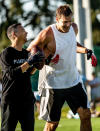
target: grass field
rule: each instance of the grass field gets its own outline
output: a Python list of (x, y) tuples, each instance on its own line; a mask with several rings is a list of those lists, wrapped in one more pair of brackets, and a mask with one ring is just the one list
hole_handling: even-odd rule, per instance
[[(61, 118), (60, 124), (59, 125), (56, 131), (79, 131), (80, 129), (80, 123), (79, 119), (75, 120), (77, 119), (73, 119)], [(100, 118), (92, 118), (92, 121), (93, 131), (100, 131)], [(35, 131), (43, 131), (43, 130), (45, 123), (45, 122), (41, 120), (37, 120), (36, 118), (35, 125)], [(21, 131), (20, 125), (19, 123), (16, 129), (16, 131)]]
[[(66, 110), (67, 112), (69, 108), (68, 107), (64, 107), (62, 110), (62, 116), (58, 127), (56, 131), (79, 131), (80, 129), (80, 120), (78, 119), (67, 119), (66, 116)], [(43, 131), (44, 125), (45, 125), (45, 121), (41, 120), (38, 120), (37, 117), (37, 113), (35, 113), (35, 131)], [(100, 118), (92, 118), (92, 125), (93, 131), (100, 131)], [(21, 128), (19, 122), (16, 128), (16, 131), (21, 131)]]

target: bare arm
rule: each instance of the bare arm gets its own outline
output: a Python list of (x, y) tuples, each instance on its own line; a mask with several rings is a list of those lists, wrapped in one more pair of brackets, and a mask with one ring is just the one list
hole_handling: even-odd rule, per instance
[(48, 37), (48, 29), (44, 29), (46, 30), (42, 30), (35, 39), (35, 40), (32, 41), (27, 49), (28, 51), (33, 52), (36, 50), (36, 47), (39, 47), (42, 51), (44, 47), (48, 42), (49, 38)]
[[(20, 66), (23, 73), (29, 69), (30, 67), (30, 65), (26, 62), (24, 63)], [(37, 69), (33, 67), (32, 72), (31, 70), (30, 74), (34, 74)]]
[(20, 66), (22, 71), (23, 72), (24, 72), (30, 67), (28, 63), (26, 62), (24, 63)]
[(77, 53), (87, 53), (87, 48), (83, 46), (77, 42)]
[[(32, 41), (27, 49), (29, 51), (34, 54), (35, 52), (39, 50), (42, 51), (45, 57), (45, 59), (48, 57), (49, 53), (46, 52), (46, 49), (48, 44), (50, 40), (51, 35), (50, 34), (50, 27), (47, 28), (41, 31), (35, 39), (35, 40)], [(35, 65), (36, 68), (40, 70), (39, 68), (43, 69), (42, 68), (45, 63), (45, 60), (44, 61), (42, 64)], [(47, 53), (48, 55), (46, 55)], [(34, 73), (34, 70), (33, 71)]]

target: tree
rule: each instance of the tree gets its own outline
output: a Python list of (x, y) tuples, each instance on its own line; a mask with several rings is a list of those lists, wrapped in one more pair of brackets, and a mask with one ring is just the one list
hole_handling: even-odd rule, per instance
[(22, 18), (23, 13), (22, 4), (20, 1), (21, 0), (9, 0), (7, 4), (7, 1), (5, 0), (1, 0), (0, 3), (0, 13), (1, 17), (0, 15), (1, 20), (0, 25), (0, 42), (1, 40), (0, 45), (0, 51), (9, 45), (9, 41), (6, 35), (6, 31), (8, 26), (19, 21), (18, 20), (21, 16)]
[[(26, 27), (30, 25), (32, 29), (33, 31), (34, 29), (34, 32), (38, 31), (38, 32), (43, 29), (46, 25), (50, 24), (53, 20), (54, 12), (56, 4), (52, 6), (52, 9), (50, 6), (50, 0), (26, 0), (28, 1), (24, 0), (0, 0), (0, 16), (1, 20), (0, 25), (0, 51), (3, 51), (1, 50), (9, 45), (9, 41), (6, 36), (6, 31), (8, 26), (14, 23), (21, 22), (19, 23), (24, 23), (25, 28)], [(29, 3), (30, 2), (31, 2), (33, 6), (33, 9), (32, 9), (28, 11), (28, 9), (24, 9), (24, 5)]]
[(91, 0), (91, 12), (92, 20), (92, 24), (93, 38), (93, 43), (96, 45), (100, 45), (100, 18), (98, 19), (97, 15), (100, 14), (100, 0), (95, 0), (97, 1)]

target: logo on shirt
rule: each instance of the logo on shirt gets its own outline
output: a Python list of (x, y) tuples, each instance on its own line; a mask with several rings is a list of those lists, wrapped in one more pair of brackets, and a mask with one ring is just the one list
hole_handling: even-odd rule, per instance
[(13, 63), (16, 64), (22, 64), (28, 60), (26, 59), (14, 59)]

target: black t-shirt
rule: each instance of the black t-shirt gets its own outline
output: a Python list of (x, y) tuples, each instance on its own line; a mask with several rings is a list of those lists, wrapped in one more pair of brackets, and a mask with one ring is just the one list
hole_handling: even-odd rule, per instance
[(0, 60), (2, 68), (2, 88), (3, 86), (2, 93), (2, 100), (3, 102), (14, 103), (27, 103), (25, 102), (29, 103), (33, 103), (34, 101), (34, 94), (33, 96), (30, 80), (30, 71), (27, 71), (23, 73), (22, 72), (20, 65), (21, 65), (27, 60), (28, 56), (28, 51), (24, 49), (21, 50), (23, 51), (19, 51), (12, 47), (9, 47), (5, 49), (0, 55)]

